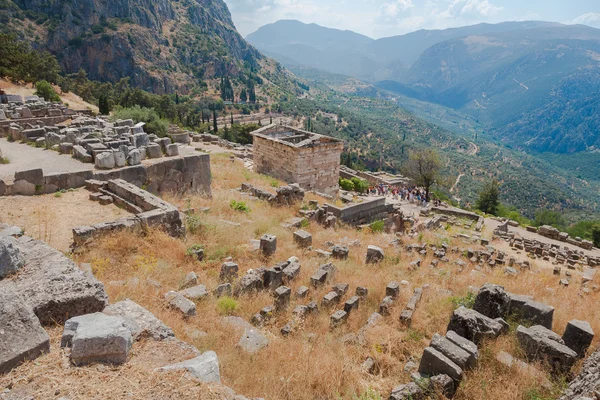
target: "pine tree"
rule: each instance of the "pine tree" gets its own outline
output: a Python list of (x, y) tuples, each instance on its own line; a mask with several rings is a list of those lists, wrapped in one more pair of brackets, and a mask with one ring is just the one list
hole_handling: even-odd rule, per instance
[(234, 113), (230, 112), (230, 121), (232, 126), (234, 125), (234, 121), (233, 114)]
[(99, 113), (102, 115), (107, 115), (111, 112), (110, 111), (107, 94), (102, 93), (99, 97), (99, 105), (98, 103), (99, 109)]
[(216, 134), (218, 133), (217, 116), (216, 112), (216, 108), (213, 108), (213, 125), (214, 133)]
[(247, 92), (245, 88), (243, 88), (240, 93), (240, 101), (245, 103), (246, 101), (247, 103), (248, 97)]
[(270, 125), (274, 124), (273, 123), (273, 119), (271, 115), (270, 117)]
[(486, 184), (483, 190), (480, 192), (479, 197), (476, 203), (476, 208), (480, 210), (485, 213), (490, 214), (496, 215), (498, 210), (499, 202), (499, 185), (498, 181), (494, 179)]

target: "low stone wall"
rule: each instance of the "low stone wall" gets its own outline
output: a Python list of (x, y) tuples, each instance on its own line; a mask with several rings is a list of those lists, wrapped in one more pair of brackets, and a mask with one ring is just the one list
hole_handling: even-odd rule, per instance
[(78, 227), (73, 230), (74, 247), (82, 246), (98, 237), (120, 230), (144, 230), (150, 227), (158, 227), (163, 229), (170, 235), (174, 237), (180, 237), (185, 235), (185, 230), (181, 216), (177, 208), (171, 204), (134, 185), (122, 179), (114, 179), (107, 182), (87, 180), (88, 189), (97, 190), (104, 195), (113, 197), (114, 202), (129, 210), (139, 210), (139, 213), (111, 222), (95, 224), (91, 226)]
[(9, 128), (11, 124), (16, 124), (24, 128), (26, 124), (48, 126), (59, 124), (73, 117), (73, 115), (60, 115), (62, 116), (44, 117), (39, 117), (19, 119), (11, 119), (0, 121), (0, 137), (6, 136), (9, 132)]
[(452, 208), (432, 207), (431, 210), (433, 212), (439, 214), (451, 216), (459, 218), (464, 218), (478, 222), (477, 223), (475, 229), (478, 233), (482, 231), (485, 220), (483, 217), (478, 215), (478, 214), (462, 210), (456, 208)]
[(363, 203), (350, 205), (344, 208), (340, 208), (329, 204), (325, 204), (326, 212), (330, 212), (341, 221), (355, 225), (372, 222), (378, 219), (384, 219), (390, 213), (394, 211), (392, 205), (386, 205), (386, 198), (381, 198), (372, 201)]
[(0, 195), (29, 195), (53, 193), (59, 190), (83, 187), (86, 180), (93, 179), (101, 181), (107, 181), (113, 179), (122, 179), (140, 187), (145, 187), (150, 193), (173, 193), (182, 194), (190, 192), (202, 194), (207, 196), (211, 195), (211, 185), (210, 154), (196, 154), (177, 158), (170, 158), (153, 164), (128, 167), (110, 171), (96, 172), (90, 170), (74, 172), (44, 175), (41, 169), (17, 172), (13, 184), (8, 184), (0, 179)]

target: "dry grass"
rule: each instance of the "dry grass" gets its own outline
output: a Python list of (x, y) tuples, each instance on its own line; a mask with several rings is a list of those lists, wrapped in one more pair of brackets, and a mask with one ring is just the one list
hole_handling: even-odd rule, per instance
[[(411, 381), (403, 367), (411, 357), (418, 360), (434, 332), (444, 333), (454, 305), (453, 298), (466, 296), (469, 286), (479, 286), (486, 282), (497, 283), (516, 293), (528, 294), (555, 307), (554, 331), (562, 333), (568, 321), (575, 318), (589, 321), (595, 331), (600, 332), (600, 310), (593, 306), (599, 300), (597, 291), (583, 297), (575, 283), (567, 288), (560, 287), (551, 270), (533, 265), (532, 272), (523, 272), (516, 278), (504, 275), (501, 268), (472, 275), (470, 265), (462, 271), (453, 262), (460, 254), (450, 254), (451, 262), (434, 269), (429, 267), (431, 256), (424, 257), (420, 270), (410, 271), (407, 264), (419, 257), (392, 245), (393, 236), (343, 228), (327, 230), (313, 223), (305, 229), (312, 233), (314, 248), (325, 248), (325, 242), (346, 243), (359, 238), (360, 246), (350, 248), (349, 260), (336, 262), (337, 271), (335, 282), (350, 283), (350, 290), (344, 300), (352, 295), (357, 286), (368, 286), (370, 295), (358, 311), (351, 315), (346, 325), (334, 331), (329, 330), (329, 317), (334, 310), (323, 310), (316, 316), (308, 318), (303, 326), (291, 337), (283, 338), (278, 330), (289, 321), (290, 313), (275, 317), (263, 330), (270, 340), (268, 347), (253, 355), (246, 354), (235, 346), (239, 337), (226, 325), (221, 324), (216, 299), (210, 298), (198, 302), (197, 317), (186, 320), (165, 307), (162, 295), (169, 290), (177, 290), (186, 273), (194, 271), (209, 290), (217, 286), (220, 266), (225, 258), (231, 256), (240, 266), (241, 272), (298, 256), (302, 265), (301, 275), (291, 286), (294, 292), (301, 285), (308, 285), (310, 276), (323, 261), (313, 253), (301, 251), (293, 243), (292, 232), (279, 224), (294, 215), (296, 209), (271, 207), (265, 202), (250, 199), (236, 190), (246, 180), (270, 190), (272, 179), (246, 171), (239, 163), (218, 155), (213, 157), (213, 199), (193, 197), (169, 200), (183, 207), (210, 208), (209, 212), (196, 214), (202, 228), (181, 242), (157, 231), (142, 237), (122, 233), (103, 239), (76, 257), (79, 262), (91, 262), (97, 277), (104, 281), (112, 303), (128, 297), (149, 309), (175, 331), (177, 337), (194, 345), (200, 350), (214, 350), (219, 355), (223, 383), (245, 396), (292, 400), (315, 399), (353, 399), (372, 388), (386, 398), (394, 386)], [(460, 400), (501, 399), (541, 400), (551, 395), (552, 390), (540, 389), (543, 379), (518, 373), (499, 364), (494, 355), (501, 350), (520, 355), (512, 334), (484, 346), (481, 350), (482, 361), (477, 369), (468, 372), (455, 397)], [(69, 374), (79, 375), (81, 385), (93, 384), (96, 390), (121, 386), (136, 398), (145, 398), (146, 388), (130, 384), (138, 377), (152, 378), (151, 372), (141, 372), (135, 354), (130, 363), (105, 373), (105, 379), (94, 380), (92, 367), (69, 369)], [(401, 295), (393, 312), (380, 327), (368, 331), (365, 342), (359, 342), (355, 336), (384, 296), (386, 283), (405, 280), (410, 284), (401, 288)], [(414, 288), (428, 284), (410, 329), (402, 328), (397, 319)], [(274, 259), (265, 260), (251, 249), (249, 242), (267, 232), (277, 235), (278, 249)], [(267, 293), (241, 298), (235, 314), (246, 320), (273, 300)], [(61, 368), (52, 356), (39, 359), (40, 368), (28, 363), (30, 374), (61, 377)], [(363, 261), (369, 243), (385, 248), (386, 260), (378, 266), (366, 266)], [(440, 244), (444, 239), (452, 246), (478, 248), (448, 237), (455, 230), (443, 233), (425, 233), (420, 240)], [(201, 244), (206, 252), (206, 260), (200, 263), (185, 255), (186, 249), (195, 244)], [(178, 376), (161, 376), (160, 381), (170, 398), (186, 398), (172, 389)], [(373, 376), (361, 372), (360, 365), (368, 355), (379, 364), (379, 373)], [(313, 300), (319, 302), (329, 288), (310, 291), (310, 299), (292, 301), (291, 307)], [(252, 210), (247, 213), (237, 212), (228, 206), (231, 200), (244, 201)], [(148, 284), (146, 277), (161, 282), (160, 290)], [(193, 330), (205, 331), (207, 336), (198, 338), (193, 335)], [(51, 382), (45, 379), (37, 384), (51, 389)], [(235, 227), (224, 220), (242, 224)], [(190, 385), (187, 381), (178, 380), (181, 385)], [(404, 239), (407, 244), (416, 239)]]

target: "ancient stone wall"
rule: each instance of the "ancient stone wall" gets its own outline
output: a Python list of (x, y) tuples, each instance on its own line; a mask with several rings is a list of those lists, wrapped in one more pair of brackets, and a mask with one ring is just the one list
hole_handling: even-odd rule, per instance
[(359, 204), (350, 205), (344, 208), (340, 208), (326, 203), (326, 212), (330, 212), (341, 221), (355, 225), (372, 222), (378, 219), (385, 219), (389, 213), (393, 212), (393, 206), (386, 205), (386, 198), (382, 198)]
[(86, 180), (93, 179), (103, 181), (114, 179), (122, 179), (139, 187), (145, 187), (150, 193), (172, 193), (183, 194), (189, 192), (211, 196), (211, 183), (210, 154), (196, 154), (188, 156), (165, 159), (149, 165), (139, 165), (104, 172), (96, 172), (91, 170), (44, 175), (41, 169), (17, 172), (12, 183), (0, 180), (0, 195), (29, 195), (53, 193), (59, 190), (82, 187)]
[[(255, 132), (253, 148), (254, 158), (254, 168), (256, 172), (270, 175), (290, 183), (298, 183), (303, 189), (330, 194), (336, 194), (339, 189), (338, 183), (340, 162), (340, 155), (343, 149), (343, 143), (338, 140), (286, 127), (270, 126)], [(275, 131), (279, 129), (293, 134), (298, 133), (287, 141)], [(296, 136), (299, 140), (294, 140)]]

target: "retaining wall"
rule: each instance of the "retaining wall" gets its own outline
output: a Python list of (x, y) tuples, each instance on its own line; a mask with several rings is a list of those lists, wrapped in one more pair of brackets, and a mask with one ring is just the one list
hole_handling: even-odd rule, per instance
[(103, 181), (115, 179), (122, 179), (139, 187), (143, 187), (151, 193), (175, 193), (180, 195), (189, 192), (211, 196), (211, 185), (210, 154), (195, 154), (193, 155), (165, 159), (153, 164), (133, 166), (109, 171), (94, 171), (90, 170), (43, 175), (42, 169), (16, 172), (14, 182), (9, 184), (0, 179), (0, 195), (29, 195), (53, 193), (59, 190), (83, 187), (86, 180), (93, 179)]

